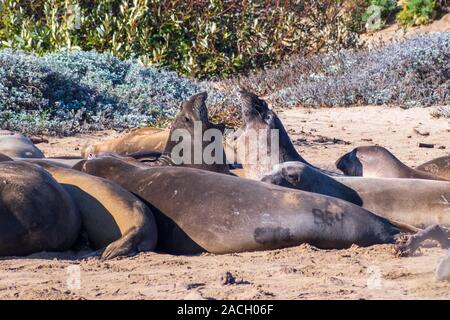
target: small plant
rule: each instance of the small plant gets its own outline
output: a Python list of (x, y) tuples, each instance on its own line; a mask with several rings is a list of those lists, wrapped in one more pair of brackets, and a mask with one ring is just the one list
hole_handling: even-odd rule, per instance
[(398, 22), (403, 25), (410, 26), (424, 25), (427, 24), (432, 20), (436, 10), (436, 1), (432, 0), (408, 0), (404, 1), (402, 10), (399, 13), (397, 17)]
[(366, 24), (366, 28), (368, 28), (368, 25), (373, 26), (375, 30), (379, 29), (385, 25), (386, 21), (393, 13), (397, 8), (397, 2), (394, 0), (370, 0), (368, 9), (366, 11), (362, 16), (362, 21)]

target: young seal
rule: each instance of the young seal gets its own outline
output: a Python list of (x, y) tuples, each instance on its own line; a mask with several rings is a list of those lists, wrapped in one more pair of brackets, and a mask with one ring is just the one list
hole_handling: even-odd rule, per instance
[(299, 162), (288, 162), (275, 166), (273, 172), (263, 177), (262, 181), (290, 188), (322, 194), (342, 199), (363, 207), (372, 212), (392, 220), (418, 227), (425, 227), (436, 224), (450, 226), (450, 182), (414, 179), (372, 178), (350, 177), (331, 177), (309, 166)]
[(71, 197), (61, 185), (53, 179), (49, 173), (38, 166), (20, 161), (8, 162), (0, 162), (0, 256), (21, 256), (43, 251), (64, 251), (70, 249), (76, 241), (80, 233), (81, 217)]
[(28, 137), (22, 134), (14, 133), (10, 131), (4, 130), (0, 130), (0, 153), (1, 153), (12, 158), (44, 158), (44, 154), (36, 147)]
[(409, 178), (416, 179), (439, 180), (447, 180), (442, 177), (414, 169), (409, 167), (403, 163), (384, 147), (376, 146), (362, 146), (356, 148), (339, 158), (336, 162), (336, 167), (346, 175), (351, 176), (376, 177), (395, 178)]
[(433, 175), (438, 176), (444, 179), (450, 180), (450, 156), (443, 156), (429, 161), (420, 165), (416, 168), (417, 170), (426, 172)]
[(131, 132), (121, 137), (97, 143), (84, 148), (81, 153), (84, 159), (90, 156), (100, 155), (104, 153), (117, 153), (123, 155), (127, 155), (138, 152), (147, 151), (163, 152), (169, 137), (169, 130), (165, 129), (145, 127), (147, 128), (140, 128), (132, 130)]
[(354, 244), (365, 246), (381, 243), (393, 243), (400, 230), (387, 220), (351, 203), (326, 196), (279, 187), (256, 181), (196, 169), (181, 167), (155, 167), (145, 168), (133, 165), (116, 158), (105, 157), (86, 161), (82, 166), (82, 171), (114, 181), (146, 201), (154, 210), (158, 231), (158, 249), (168, 253), (189, 254), (203, 252), (224, 253), (276, 249), (307, 243), (323, 248), (346, 248)]
[(74, 170), (63, 168), (46, 161), (38, 160), (33, 162), (44, 168), (67, 190), (74, 200), (81, 214), (83, 228), (87, 234), (90, 245), (96, 250), (105, 248), (101, 256), (104, 260), (122, 255), (128, 255), (134, 253), (153, 250), (156, 246), (157, 232), (153, 215), (149, 208), (136, 197), (115, 183)]

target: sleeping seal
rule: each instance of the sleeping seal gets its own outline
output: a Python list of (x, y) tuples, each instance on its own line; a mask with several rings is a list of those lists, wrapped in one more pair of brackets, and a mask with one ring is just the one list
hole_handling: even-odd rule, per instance
[(22, 134), (16, 133), (6, 130), (0, 130), (0, 153), (1, 153), (12, 158), (14, 157), (19, 158), (44, 158), (44, 154), (38, 149), (28, 137)]
[(346, 175), (353, 176), (374, 177), (397, 178), (410, 178), (417, 179), (440, 180), (447, 180), (442, 177), (414, 169), (409, 167), (403, 163), (384, 147), (376, 146), (362, 146), (356, 148), (339, 158), (336, 162), (336, 167)]
[(38, 166), (20, 161), (8, 162), (0, 162), (0, 256), (19, 255), (26, 255), (42, 251), (64, 251), (72, 248), (80, 233), (81, 217), (72, 199), (62, 186), (52, 178), (50, 174)]
[(443, 156), (429, 161), (420, 165), (416, 168), (417, 170), (426, 172), (433, 175), (441, 177), (441, 178), (450, 180), (450, 156), (446, 155), (448, 156)]
[(147, 151), (163, 152), (169, 136), (169, 130), (157, 128), (146, 127), (132, 130), (131, 132), (121, 137), (105, 141), (90, 145), (84, 148), (81, 153), (84, 158), (88, 158), (88, 156), (99, 155), (106, 153), (117, 153), (123, 155), (127, 155), (138, 152)]
[(149, 208), (136, 197), (118, 185), (105, 179), (93, 176), (74, 170), (63, 168), (45, 161), (37, 160), (33, 162), (44, 168), (67, 190), (74, 200), (81, 214), (83, 228), (86, 232), (90, 244), (93, 249), (104, 249), (101, 256), (105, 259), (112, 258), (121, 255), (127, 255), (139, 252), (153, 250), (156, 244), (157, 234), (156, 226), (153, 215)]
[(436, 224), (450, 226), (450, 182), (414, 179), (376, 178), (348, 177), (330, 177), (311, 167), (299, 162), (286, 162), (275, 167), (273, 172), (263, 177), (262, 181), (290, 188), (322, 194), (342, 199), (363, 207), (386, 218), (418, 227), (425, 227)]
[(400, 230), (387, 220), (351, 203), (326, 196), (284, 188), (255, 181), (196, 169), (181, 167), (149, 167), (135, 166), (116, 158), (105, 157), (86, 161), (82, 165), (82, 171), (114, 181), (146, 201), (152, 208), (156, 219), (158, 231), (158, 249), (169, 253), (190, 254), (206, 251), (219, 254), (224, 253), (275, 249), (307, 243), (323, 248), (345, 248), (354, 244), (365, 246), (380, 243), (393, 243)]

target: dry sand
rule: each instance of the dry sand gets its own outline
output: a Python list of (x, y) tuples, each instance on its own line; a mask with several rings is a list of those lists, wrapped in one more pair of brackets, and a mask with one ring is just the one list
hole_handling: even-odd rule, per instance
[[(347, 250), (320, 250), (307, 245), (292, 248), (262, 252), (219, 255), (205, 254), (198, 256), (174, 256), (157, 253), (143, 253), (136, 256), (103, 262), (95, 258), (76, 260), (69, 254), (38, 254), (24, 258), (8, 258), (0, 260), (0, 298), (17, 299), (204, 299), (370, 299), (450, 298), (450, 282), (440, 282), (434, 279), (434, 270), (439, 260), (447, 252), (435, 247), (422, 249), (416, 256), (405, 258), (395, 258), (392, 245), (381, 245), (364, 248), (353, 247)], [(432, 158), (450, 154), (450, 119), (434, 119), (430, 115), (431, 109), (405, 109), (382, 107), (357, 107), (342, 109), (321, 109), (317, 110), (295, 109), (285, 111), (280, 114), (300, 152), (308, 161), (321, 166), (331, 166), (340, 155), (359, 145), (379, 144), (387, 147), (408, 164), (414, 166)], [(104, 140), (120, 134), (112, 131), (66, 138), (51, 138), (49, 143), (38, 144), (47, 156), (64, 155), (78, 155), (80, 147), (88, 141)], [(230, 272), (236, 280), (234, 284), (221, 284), (226, 272)], [(420, 142), (436, 144), (434, 149), (418, 148)], [(332, 143), (321, 137), (340, 139), (348, 143)], [(80, 271), (80, 288), (72, 279)]]

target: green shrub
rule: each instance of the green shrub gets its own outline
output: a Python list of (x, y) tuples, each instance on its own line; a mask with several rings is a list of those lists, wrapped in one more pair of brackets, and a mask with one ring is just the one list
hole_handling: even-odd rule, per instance
[[(381, 12), (381, 18), (383, 19), (387, 19), (392, 12), (396, 10), (397, 6), (397, 2), (394, 0), (370, 0), (369, 3), (370, 6), (376, 6), (380, 8)], [(365, 23), (369, 17), (368, 13), (364, 14), (362, 18)]]
[(55, 51), (79, 49), (110, 53), (122, 59), (137, 58), (145, 65), (162, 65), (184, 74), (200, 78), (225, 77), (238, 72), (243, 72), (276, 64), (295, 54), (332, 50), (353, 47), (357, 42), (357, 25), (354, 20), (355, 13), (363, 9), (367, 0), (296, 0), (288, 1), (234, 0), (47, 0), (0, 0), (0, 47), (33, 51), (39, 55)]
[(399, 23), (404, 25), (411, 26), (428, 24), (432, 20), (435, 13), (436, 7), (436, 1), (432, 0), (408, 0), (404, 1), (402, 10), (398, 13), (397, 19)]

